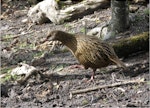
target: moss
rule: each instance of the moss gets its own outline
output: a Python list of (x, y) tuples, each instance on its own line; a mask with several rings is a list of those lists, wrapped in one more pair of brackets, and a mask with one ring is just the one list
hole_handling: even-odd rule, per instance
[(132, 40), (136, 41), (142, 39), (147, 40), (149, 37), (149, 32), (144, 32), (138, 35), (134, 35), (136, 36), (131, 37), (131, 41)]
[(137, 35), (124, 39), (122, 39), (117, 42), (113, 44), (113, 47), (118, 56), (121, 56), (119, 57), (123, 56), (125, 57), (129, 55), (130, 54), (140, 51), (148, 50), (149, 36), (149, 32), (144, 32), (142, 33)]

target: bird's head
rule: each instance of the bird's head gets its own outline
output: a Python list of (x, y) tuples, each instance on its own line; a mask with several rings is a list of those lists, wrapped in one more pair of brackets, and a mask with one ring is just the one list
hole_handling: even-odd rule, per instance
[(45, 40), (40, 43), (43, 43), (47, 41), (59, 41), (65, 44), (68, 42), (72, 41), (72, 37), (73, 38), (75, 37), (73, 35), (63, 31), (56, 30), (49, 32), (48, 33), (45, 39), (43, 39)]
[(48, 32), (46, 39), (48, 41), (53, 41), (58, 40), (59, 31), (50, 31), (52, 32)]
[(55, 31), (57, 30), (48, 32), (47, 36), (46, 37), (42, 42), (43, 43), (47, 41), (54, 41), (59, 40), (59, 36), (60, 32), (59, 34), (60, 31)]

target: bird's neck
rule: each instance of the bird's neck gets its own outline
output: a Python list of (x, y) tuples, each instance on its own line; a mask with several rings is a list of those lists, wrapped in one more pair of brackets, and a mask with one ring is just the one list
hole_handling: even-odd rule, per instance
[(75, 52), (77, 48), (76, 49), (77, 46), (77, 42), (75, 36), (73, 34), (65, 33), (60, 36), (60, 40), (59, 41), (63, 42), (61, 43), (67, 46), (72, 52)]

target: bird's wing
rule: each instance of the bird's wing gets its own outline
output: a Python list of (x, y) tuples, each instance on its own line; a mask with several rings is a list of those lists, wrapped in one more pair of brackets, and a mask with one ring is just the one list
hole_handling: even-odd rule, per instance
[(109, 44), (103, 44), (104, 50), (105, 53), (112, 62), (116, 63), (119, 67), (124, 67), (122, 68), (126, 69), (126, 67), (122, 61), (120, 60), (119, 59), (114, 50)]

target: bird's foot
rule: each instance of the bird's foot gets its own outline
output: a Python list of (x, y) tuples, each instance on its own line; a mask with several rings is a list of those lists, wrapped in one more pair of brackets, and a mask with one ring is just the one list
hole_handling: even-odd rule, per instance
[(78, 69), (83, 69), (85, 68), (81, 65), (73, 65), (68, 67), (70, 68), (68, 69), (80, 68)]
[(95, 76), (91, 76), (91, 77), (88, 81), (87, 79), (87, 83), (94, 82), (95, 84), (94, 77)]

